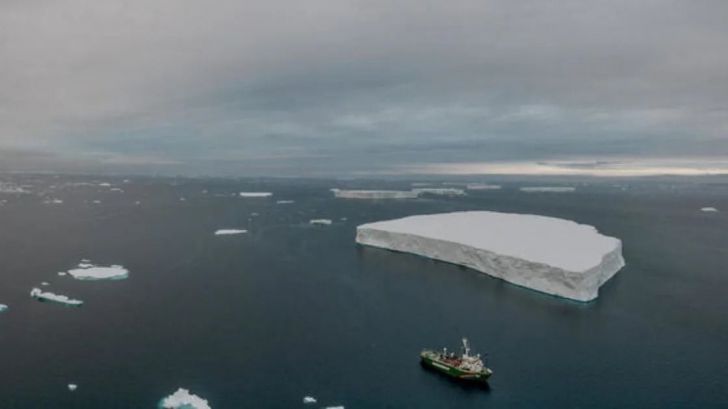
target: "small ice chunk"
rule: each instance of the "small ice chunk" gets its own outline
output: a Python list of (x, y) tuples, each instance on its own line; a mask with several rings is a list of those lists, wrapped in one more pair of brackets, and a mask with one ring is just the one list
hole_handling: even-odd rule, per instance
[(228, 235), (234, 235), (247, 233), (248, 231), (244, 229), (217, 229), (214, 234), (217, 236)]
[(262, 198), (269, 197), (273, 195), (273, 193), (269, 192), (239, 192), (239, 196), (241, 197), (250, 198)]
[(97, 186), (104, 187), (110, 187), (111, 185), (110, 183), (104, 182), (103, 183), (99, 183), (99, 185)]
[(57, 275), (60, 276), (65, 276), (68, 274), (65, 272), (58, 272)]
[(111, 188), (110, 191), (115, 192), (122, 192), (123, 194), (124, 190), (120, 188)]
[(83, 301), (75, 299), (72, 299), (64, 295), (59, 295), (49, 292), (44, 292), (38, 288), (33, 288), (30, 293), (31, 297), (32, 297), (40, 301), (49, 301), (58, 303), (70, 306), (79, 306), (83, 304)]
[(328, 406), (324, 408), (326, 409), (344, 409), (346, 408), (342, 405), (338, 405), (336, 406)]
[(314, 397), (310, 396), (306, 396), (304, 397), (303, 398), (303, 403), (306, 404), (313, 404), (317, 403), (317, 401)]
[(469, 190), (497, 190), (501, 189), (501, 185), (488, 184), (476, 183), (466, 184), (466, 189)]
[(67, 273), (77, 280), (118, 280), (127, 278), (129, 274), (129, 271), (121, 265), (99, 266), (86, 262), (82, 262), (74, 269), (69, 270)]
[(576, 190), (575, 187), (569, 187), (547, 186), (537, 186), (533, 187), (522, 187), (519, 189), (523, 192), (527, 192), (531, 193), (536, 192), (543, 192), (560, 193), (573, 192)]
[(250, 214), (251, 217), (255, 217), (259, 216), (259, 213), (255, 212), (254, 212)]
[(332, 220), (328, 219), (311, 219), (309, 222), (310, 224), (315, 225), (330, 225), (332, 224)]
[(78, 388), (78, 386), (77, 384), (69, 383), (67, 386), (69, 391), (73, 392), (74, 391)]
[(43, 202), (46, 204), (63, 204), (63, 200), (59, 199), (49, 199)]
[(703, 212), (718, 212), (718, 209), (714, 207), (704, 207), (700, 209)]
[(40, 283), (42, 284), (40, 285), (44, 286), (48, 286), (49, 284), (49, 283), (45, 281)]
[(181, 197), (180, 196), (179, 201), (184, 202), (186, 201), (186, 198), (185, 197)]
[(95, 204), (100, 204), (102, 203), (101, 200), (93, 200), (92, 203)]
[(5, 304), (0, 304), (0, 313), (7, 310), (9, 307)]
[(136, 205), (140, 205), (141, 203), (141, 201), (135, 201), (134, 205), (135, 204)]
[(296, 202), (293, 200), (278, 200), (277, 199), (276, 204), (292, 204)]
[(206, 400), (194, 394), (191, 394), (188, 389), (180, 388), (177, 391), (163, 399), (159, 404), (160, 408), (165, 409), (211, 409), (211, 407)]

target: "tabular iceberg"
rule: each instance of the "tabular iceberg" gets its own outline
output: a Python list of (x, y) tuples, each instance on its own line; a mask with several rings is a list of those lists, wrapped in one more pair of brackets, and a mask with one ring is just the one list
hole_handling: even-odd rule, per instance
[(38, 288), (33, 288), (30, 293), (31, 296), (39, 301), (48, 301), (66, 305), (71, 306), (81, 306), (84, 302), (76, 299), (72, 299), (64, 295), (60, 295), (49, 292), (44, 292)]
[(91, 263), (87, 260), (82, 260), (82, 262), (78, 264), (77, 268), (67, 271), (67, 273), (77, 280), (119, 280), (128, 278), (129, 272), (127, 269), (120, 265), (102, 266), (97, 266)]
[(514, 214), (485, 211), (471, 211), (406, 217), (401, 219), (371, 223), (358, 226), (356, 241), (361, 244), (415, 254), (468, 267), (514, 284), (553, 295), (584, 302), (596, 299), (599, 287), (624, 266), (620, 239), (601, 235), (594, 227), (563, 219), (534, 215)]

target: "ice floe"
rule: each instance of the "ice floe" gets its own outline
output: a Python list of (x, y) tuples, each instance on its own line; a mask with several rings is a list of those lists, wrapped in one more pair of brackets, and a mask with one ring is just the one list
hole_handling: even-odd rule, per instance
[(466, 184), (466, 189), (469, 190), (497, 190), (502, 189), (500, 185), (489, 184), (477, 183)]
[(277, 199), (276, 204), (292, 204), (296, 202), (293, 200), (278, 200)]
[(309, 222), (310, 224), (315, 225), (330, 225), (332, 224), (332, 220), (328, 219), (311, 219)]
[(317, 403), (317, 401), (314, 397), (310, 396), (306, 396), (304, 397), (303, 398), (303, 403), (306, 404), (313, 404)]
[(234, 235), (247, 233), (248, 231), (244, 229), (217, 229), (214, 234), (217, 236), (230, 235)]
[(261, 198), (270, 197), (274, 194), (270, 192), (239, 192), (239, 196), (241, 197), (248, 198)]
[(353, 199), (373, 199), (377, 200), (382, 199), (413, 199), (418, 197), (418, 193), (414, 191), (384, 190), (351, 190), (331, 189), (331, 190), (336, 198)]
[(29, 193), (31, 192), (20, 186), (10, 183), (0, 182), (0, 193), (17, 194), (24, 194)]
[(87, 260), (83, 260), (77, 267), (68, 271), (67, 273), (77, 280), (116, 280), (125, 279), (129, 276), (129, 271), (121, 265), (99, 266), (92, 264)]
[(535, 186), (533, 187), (521, 187), (519, 191), (526, 192), (545, 192), (560, 193), (573, 192), (577, 189), (574, 187), (569, 187), (547, 186)]
[(68, 390), (72, 392), (76, 390), (78, 387), (78, 385), (73, 383), (69, 383), (67, 386)]
[(416, 188), (411, 190), (418, 195), (428, 194), (431, 195), (456, 196), (466, 195), (466, 193), (463, 189), (455, 188)]
[(44, 292), (38, 288), (33, 288), (30, 293), (30, 296), (40, 301), (47, 301), (54, 302), (70, 306), (81, 306), (83, 303), (83, 301), (75, 299), (70, 298), (64, 295), (60, 295), (49, 292)]
[(211, 407), (206, 400), (192, 393), (188, 389), (180, 388), (177, 391), (161, 400), (158, 406), (162, 409), (211, 409)]
[(703, 212), (718, 212), (718, 209), (714, 207), (704, 207), (700, 209)]
[(599, 287), (612, 277), (624, 264), (621, 251), (623, 245), (619, 239), (602, 235), (594, 227), (562, 219), (535, 215), (502, 213), (486, 211), (471, 211), (439, 214), (412, 216), (394, 220), (358, 225), (356, 240), (361, 244), (415, 254), (468, 267), (518, 285), (546, 293), (580, 301), (590, 301), (598, 296)]

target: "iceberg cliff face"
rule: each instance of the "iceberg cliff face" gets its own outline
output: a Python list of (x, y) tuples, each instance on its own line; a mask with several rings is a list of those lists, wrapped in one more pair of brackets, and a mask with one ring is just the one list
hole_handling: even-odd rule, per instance
[(468, 267), (514, 284), (553, 295), (584, 302), (596, 299), (599, 288), (624, 265), (619, 239), (602, 235), (592, 226), (579, 224), (572, 221), (543, 216), (501, 213), (485, 211), (471, 211), (406, 217), (401, 219), (365, 224), (358, 227), (356, 241), (361, 244), (415, 254)]

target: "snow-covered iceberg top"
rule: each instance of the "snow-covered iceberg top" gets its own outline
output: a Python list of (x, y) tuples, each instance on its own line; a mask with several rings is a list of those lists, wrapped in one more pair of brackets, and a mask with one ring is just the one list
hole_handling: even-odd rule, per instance
[(490, 184), (476, 183), (466, 184), (466, 189), (469, 190), (497, 190), (501, 189), (501, 185)]
[(67, 274), (78, 280), (116, 280), (125, 279), (129, 276), (129, 271), (121, 265), (101, 266), (97, 266), (91, 263), (87, 260), (83, 260), (76, 268), (67, 271)]
[(485, 211), (472, 211), (440, 214), (412, 216), (394, 220), (364, 224), (357, 228), (357, 243), (405, 252), (466, 266), (512, 283), (539, 291), (580, 301), (588, 301), (597, 297), (599, 287), (616, 273), (624, 264), (621, 252), (621, 240), (602, 235), (593, 227), (562, 219), (535, 215), (514, 214)]
[(315, 225), (330, 225), (332, 224), (332, 220), (330, 219), (311, 219), (309, 222), (310, 224)]
[(457, 188), (416, 188), (411, 190), (418, 195), (429, 194), (434, 195), (455, 196), (459, 196), (466, 195), (466, 193), (463, 189)]
[(206, 400), (192, 393), (188, 390), (180, 387), (177, 391), (161, 400), (159, 404), (159, 408), (164, 409), (211, 409), (211, 407)]
[(83, 303), (83, 301), (75, 299), (70, 298), (64, 295), (60, 295), (49, 292), (44, 292), (38, 288), (33, 288), (30, 293), (31, 297), (32, 297), (40, 301), (47, 301), (54, 302), (70, 306), (81, 306)]
[(576, 189), (573, 187), (546, 186), (545, 186), (537, 186), (533, 187), (521, 187), (520, 190), (524, 192), (546, 192), (559, 193), (574, 192)]
[(239, 196), (241, 197), (250, 198), (261, 198), (270, 197), (274, 194), (270, 192), (239, 192)]
[(231, 235), (235, 235), (247, 233), (248, 231), (244, 229), (217, 229), (214, 234), (218, 236)]
[(331, 190), (336, 198), (355, 199), (410, 199), (417, 198), (419, 194), (413, 191), (387, 190), (351, 190), (331, 189)]
[(703, 212), (718, 212), (718, 209), (714, 207), (704, 207), (700, 209)]

